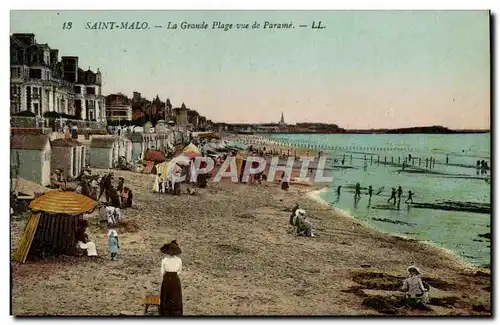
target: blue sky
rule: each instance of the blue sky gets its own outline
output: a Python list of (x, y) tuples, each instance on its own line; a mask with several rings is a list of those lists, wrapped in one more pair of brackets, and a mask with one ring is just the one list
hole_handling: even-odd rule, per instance
[[(11, 32), (35, 32), (37, 41), (59, 49), (60, 55), (79, 55), (81, 68), (99, 68), (103, 74), (105, 94), (121, 92), (131, 96), (134, 89), (150, 99), (158, 94), (162, 100), (169, 98), (174, 105), (185, 104), (213, 120), (232, 122), (277, 122), (283, 111), (287, 122), (294, 123), (299, 121), (336, 123), (345, 128), (398, 127), (441, 124), (452, 128), (490, 128), (490, 98), (489, 13), (485, 11), (58, 11), (11, 11)], [(172, 30), (151, 28), (147, 30), (86, 30), (85, 23), (97, 21), (146, 21), (151, 25), (165, 25), (169, 22), (209, 23), (209, 30)], [(263, 25), (264, 21), (293, 23), (295, 29), (283, 30), (274, 29), (242, 30), (234, 29), (237, 23), (251, 23), (256, 21)], [(213, 21), (233, 24), (233, 29), (229, 31), (211, 29)], [(327, 27), (321, 30), (298, 27), (302, 24), (310, 25), (314, 20)], [(62, 22), (73, 22), (72, 30), (62, 30)]]

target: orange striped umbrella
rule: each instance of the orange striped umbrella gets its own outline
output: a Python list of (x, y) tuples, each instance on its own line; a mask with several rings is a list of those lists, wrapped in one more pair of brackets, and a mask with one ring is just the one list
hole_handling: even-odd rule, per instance
[(57, 191), (50, 191), (32, 201), (28, 207), (33, 211), (41, 211), (53, 213), (76, 215), (86, 213), (93, 210), (96, 206), (97, 202), (83, 195), (69, 191)]

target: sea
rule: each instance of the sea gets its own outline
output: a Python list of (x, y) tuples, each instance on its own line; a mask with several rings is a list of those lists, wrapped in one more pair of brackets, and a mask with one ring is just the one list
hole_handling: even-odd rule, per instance
[[(491, 255), (491, 242), (488, 237), (491, 232), (491, 195), (490, 172), (483, 174), (476, 167), (478, 161), (484, 160), (491, 167), (491, 133), (476, 134), (270, 134), (265, 137), (284, 143), (322, 150), (328, 158), (328, 164), (333, 167), (333, 180), (326, 191), (321, 194), (321, 198), (337, 209), (343, 210), (355, 218), (362, 220), (381, 232), (428, 242), (450, 251), (468, 263), (482, 267), (490, 267)], [(435, 206), (447, 201), (462, 205), (483, 206), (482, 211), (466, 211), (444, 210)], [(387, 202), (391, 195), (391, 190), (399, 186), (403, 189), (403, 194), (399, 203)], [(358, 181), (362, 189), (360, 200), (354, 200), (354, 186)], [(414, 205), (405, 203), (410, 189), (413, 193)], [(367, 189), (371, 185), (374, 191), (371, 200), (367, 194)], [(401, 165), (405, 159), (408, 167), (403, 170)], [(336, 195), (338, 186), (341, 186), (340, 196)], [(427, 204), (425, 208), (415, 206), (422, 203)], [(431, 157), (434, 163), (431, 167)]]

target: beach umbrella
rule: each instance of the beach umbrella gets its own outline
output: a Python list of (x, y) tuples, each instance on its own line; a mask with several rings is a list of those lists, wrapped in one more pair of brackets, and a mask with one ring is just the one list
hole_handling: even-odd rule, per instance
[(183, 155), (186, 157), (190, 159), (194, 159), (196, 157), (201, 156), (201, 154), (199, 154), (192, 152), (183, 152)]
[(183, 150), (183, 153), (193, 153), (199, 155), (201, 155), (201, 153), (197, 146), (193, 145), (195, 144), (190, 143), (190, 144), (186, 146)]
[(69, 191), (53, 190), (55, 191), (49, 191), (29, 203), (29, 208), (33, 211), (42, 211), (56, 214), (79, 215), (93, 210), (97, 206), (97, 202), (83, 195)]
[(163, 162), (167, 160), (166, 159), (162, 152), (158, 151), (150, 151), (148, 152), (147, 152), (144, 158), (144, 160), (149, 161), (159, 162)]

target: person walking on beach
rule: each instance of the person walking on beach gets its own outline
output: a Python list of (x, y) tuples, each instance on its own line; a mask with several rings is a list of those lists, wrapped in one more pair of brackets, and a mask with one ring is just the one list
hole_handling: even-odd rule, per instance
[(449, 155), (446, 155), (446, 164), (449, 164)]
[(173, 241), (168, 244), (163, 245), (159, 250), (167, 256), (161, 261), (161, 272), (162, 282), (160, 294), (160, 301), (159, 312), (160, 316), (183, 316), (183, 302), (181, 282), (179, 276), (182, 270), (182, 261), (178, 256), (182, 252), (175, 239)]
[(164, 181), (162, 177), (161, 173), (158, 173), (157, 178), (158, 189), (158, 193), (164, 193), (164, 189), (163, 186), (164, 188), (163, 184), (164, 186)]
[(407, 203), (409, 202), (407, 201), (411, 201), (412, 205), (413, 203), (413, 197), (414, 193), (410, 190), (408, 192), (408, 197), (406, 201), (404, 202)]
[(112, 261), (116, 260), (118, 252), (119, 247), (118, 234), (115, 228), (114, 224), (109, 224), (108, 227), (109, 228), (108, 235), (108, 251), (110, 255), (110, 257)]
[(368, 170), (367, 169), (367, 165), (368, 167), (366, 160), (364, 163), (364, 171)]
[(392, 188), (391, 196), (388, 200), (387, 202), (389, 203), (392, 200), (394, 200), (393, 204), (396, 204), (396, 189), (394, 188)]
[(401, 186), (398, 186), (397, 192), (398, 198), (398, 202), (402, 201), (401, 200), (401, 198), (403, 191)]

